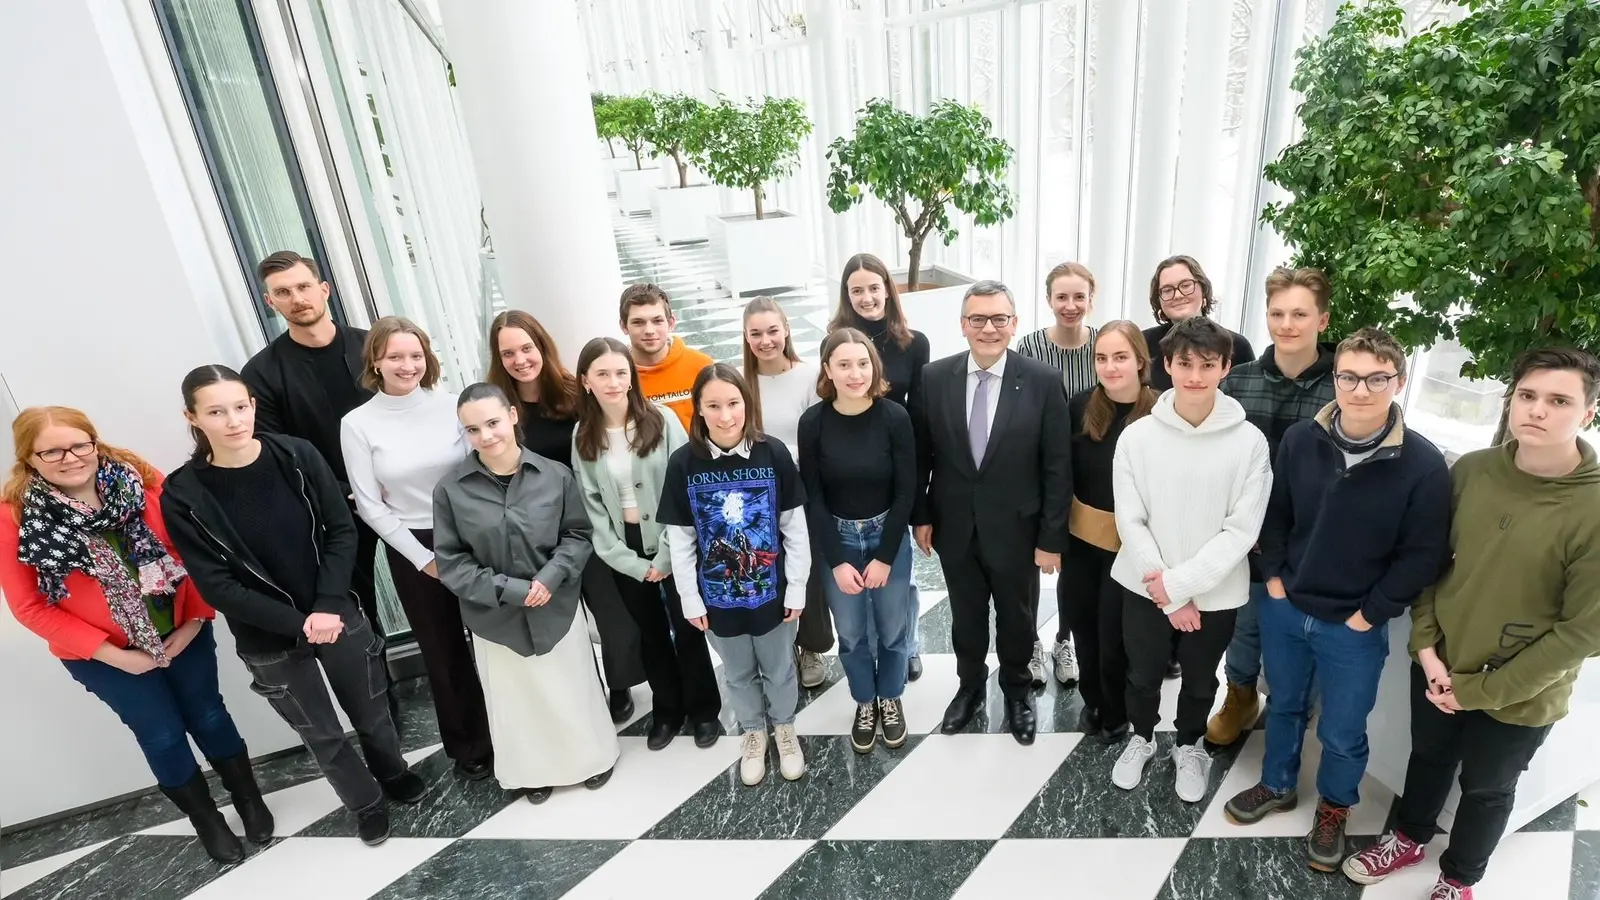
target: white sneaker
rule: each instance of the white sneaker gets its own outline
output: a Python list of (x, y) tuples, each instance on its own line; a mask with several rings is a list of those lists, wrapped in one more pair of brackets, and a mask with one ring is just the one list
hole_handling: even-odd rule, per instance
[(1176, 769), (1175, 787), (1178, 798), (1189, 803), (1196, 803), (1202, 800), (1206, 794), (1212, 762), (1211, 755), (1204, 749), (1203, 739), (1190, 746), (1176, 746), (1170, 753)]
[(743, 736), (741, 744), (742, 758), (740, 769), (741, 780), (747, 786), (756, 786), (764, 780), (766, 773), (766, 758), (768, 743), (768, 733), (763, 729), (746, 732)]
[(1069, 639), (1056, 642), (1053, 653), (1054, 661), (1054, 675), (1057, 681), (1065, 685), (1077, 682), (1079, 678), (1079, 672), (1074, 647)]
[(1130, 736), (1128, 743), (1113, 768), (1112, 777), (1113, 783), (1118, 787), (1125, 790), (1132, 790), (1138, 787), (1141, 782), (1145, 767), (1155, 753), (1155, 748), (1152, 743), (1135, 734)]
[(1032, 656), (1028, 666), (1033, 687), (1042, 687), (1046, 682), (1046, 670), (1044, 649), (1041, 641), (1036, 640), (1033, 646)]
[(775, 739), (779, 760), (780, 774), (785, 780), (796, 781), (806, 773), (806, 765), (803, 753), (792, 723), (775, 726)]

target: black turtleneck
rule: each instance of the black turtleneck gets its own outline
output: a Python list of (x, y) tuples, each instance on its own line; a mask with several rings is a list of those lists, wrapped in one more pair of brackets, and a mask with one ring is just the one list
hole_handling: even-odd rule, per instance
[(1112, 480), (1112, 466), (1116, 443), (1127, 422), (1127, 417), (1135, 405), (1130, 403), (1113, 403), (1115, 414), (1104, 437), (1097, 442), (1083, 432), (1084, 417), (1090, 400), (1097, 391), (1089, 389), (1068, 400), (1072, 439), (1070, 456), (1072, 464), (1072, 483), (1075, 497), (1084, 504), (1103, 511), (1114, 512), (1114, 504)]
[(926, 335), (917, 331), (912, 331), (912, 340), (904, 349), (889, 338), (886, 318), (875, 321), (859, 320), (858, 327), (872, 339), (882, 361), (885, 376), (891, 385), (886, 397), (904, 406), (908, 405), (911, 392), (919, 383), (923, 366), (930, 360), (930, 345)]

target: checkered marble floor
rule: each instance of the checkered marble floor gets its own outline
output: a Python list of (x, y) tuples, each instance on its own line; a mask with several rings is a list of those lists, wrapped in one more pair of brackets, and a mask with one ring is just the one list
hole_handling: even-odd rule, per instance
[[(546, 804), (533, 806), (488, 783), (458, 780), (441, 751), (425, 679), (399, 685), (407, 754), (432, 787), (421, 805), (396, 810), (393, 838), (376, 850), (360, 845), (351, 819), (304, 751), (265, 763), (258, 772), (279, 825), (276, 839), (233, 867), (214, 866), (166, 800), (153, 794), (0, 840), (0, 896), (22, 900), (110, 897), (212, 900), (390, 898), (394, 900), (682, 897), (697, 900), (939, 898), (1083, 897), (1092, 900), (1302, 900), (1422, 898), (1438, 873), (1435, 863), (1365, 890), (1340, 877), (1316, 874), (1304, 865), (1301, 838), (1310, 827), (1311, 804), (1248, 828), (1227, 823), (1220, 805), (1259, 775), (1263, 736), (1256, 732), (1215, 757), (1208, 796), (1191, 807), (1174, 798), (1171, 763), (1158, 754), (1141, 789), (1123, 793), (1109, 783), (1117, 751), (1074, 730), (1081, 699), (1053, 682), (1036, 696), (1040, 734), (1034, 747), (1019, 747), (1005, 731), (1000, 693), (991, 676), (988, 706), (961, 735), (938, 735), (939, 717), (957, 685), (949, 634), (950, 608), (936, 563), (917, 560), (925, 675), (904, 696), (912, 738), (899, 750), (856, 755), (847, 744), (852, 707), (837, 659), (829, 656), (827, 683), (804, 693), (797, 726), (810, 768), (804, 780), (788, 784), (774, 774), (754, 789), (738, 783), (735, 729), (704, 751), (683, 738), (659, 753), (645, 750), (649, 689), (636, 687), (636, 718), (620, 727), (623, 754), (611, 783), (599, 791), (560, 788)], [(1504, 839), (1479, 898), (1600, 900), (1600, 785)], [(643, 220), (618, 220), (617, 233), (628, 276), (662, 282), (680, 307), (680, 329), (692, 343), (725, 360), (738, 355), (738, 305), (711, 285), (703, 248), (659, 248)], [(802, 354), (814, 355), (828, 305), (825, 286), (783, 294)], [(1383, 829), (1395, 798), (1369, 778), (1351, 824), (1352, 844), (1362, 845)], [(1170, 748), (1177, 682), (1164, 688), (1159, 748)], [(1045, 641), (1054, 639), (1053, 584), (1046, 578), (1038, 626)], [(1312, 797), (1318, 744), (1308, 735), (1301, 794)]]

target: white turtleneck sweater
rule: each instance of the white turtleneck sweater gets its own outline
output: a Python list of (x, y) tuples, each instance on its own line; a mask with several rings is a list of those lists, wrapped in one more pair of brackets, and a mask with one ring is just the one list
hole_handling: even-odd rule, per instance
[(433, 491), (439, 480), (466, 456), (469, 448), (457, 416), (453, 397), (418, 388), (403, 397), (379, 393), (344, 416), (341, 425), (341, 447), (360, 518), (420, 571), (435, 557), (411, 532), (433, 528)]
[(1175, 390), (1162, 393), (1151, 414), (1128, 425), (1117, 441), (1113, 462), (1115, 517), (1121, 545), (1110, 574), (1121, 586), (1138, 595), (1148, 597), (1142, 578), (1150, 572), (1162, 571), (1164, 585), (1172, 602), (1164, 610), (1169, 616), (1192, 601), (1202, 613), (1242, 607), (1247, 599), (1249, 574), (1246, 559), (1257, 540), (1271, 490), (1272, 476), (1268, 444), (1260, 430), (1249, 424), (1240, 403), (1218, 392), (1212, 412), (1199, 426), (1192, 426), (1174, 410)]

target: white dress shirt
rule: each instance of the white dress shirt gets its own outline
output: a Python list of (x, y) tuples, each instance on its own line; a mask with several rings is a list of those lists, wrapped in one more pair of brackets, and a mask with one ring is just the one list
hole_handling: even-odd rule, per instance
[[(986, 434), (991, 438), (1008, 352), (1003, 353), (995, 363), (986, 370), (993, 375), (988, 385), (986, 417)], [(979, 380), (977, 374), (982, 369), (969, 351), (969, 357), (965, 401), (966, 422), (971, 423), (973, 403)]]

